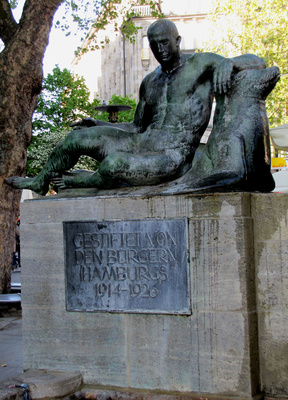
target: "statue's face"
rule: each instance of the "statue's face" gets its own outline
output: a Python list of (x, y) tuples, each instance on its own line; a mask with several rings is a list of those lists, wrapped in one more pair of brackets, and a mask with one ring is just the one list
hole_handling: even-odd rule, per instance
[(157, 60), (162, 66), (166, 66), (173, 65), (175, 59), (179, 59), (179, 50), (180, 40), (181, 40), (180, 36), (176, 37), (173, 33), (168, 30), (160, 29), (154, 29), (149, 35), (149, 40), (151, 49), (154, 55)]

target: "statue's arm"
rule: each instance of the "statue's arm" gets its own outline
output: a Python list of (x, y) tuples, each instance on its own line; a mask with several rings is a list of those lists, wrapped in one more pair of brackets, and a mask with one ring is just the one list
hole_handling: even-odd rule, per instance
[(148, 78), (146, 76), (142, 82), (140, 86), (139, 95), (139, 102), (138, 102), (134, 117), (134, 123), (137, 130), (140, 133), (144, 132), (147, 128), (150, 123), (151, 123), (151, 119), (149, 113), (146, 100), (146, 95), (147, 85), (148, 87), (147, 82)]
[(112, 123), (100, 120), (96, 120), (92, 118), (85, 118), (80, 121), (71, 124), (72, 129), (80, 129), (84, 127), (99, 126), (109, 126), (114, 128), (117, 127), (126, 131), (127, 132), (135, 133), (139, 133), (144, 132), (147, 127), (147, 123), (149, 126), (150, 120), (149, 116), (146, 111), (146, 107), (145, 94), (146, 88), (145, 77), (140, 87), (139, 100), (136, 109), (133, 122), (127, 123), (129, 122), (116, 123)]
[(233, 65), (233, 69), (236, 73), (237, 72), (248, 69), (265, 69), (266, 67), (266, 62), (261, 58), (253, 54), (245, 54), (243, 55), (231, 58), (229, 59), (232, 61)]
[(144, 127), (145, 121), (147, 121), (147, 115), (145, 115), (146, 102), (145, 98), (146, 96), (146, 92), (148, 77), (146, 76), (143, 80), (140, 86), (139, 91), (139, 101), (136, 108), (134, 116), (134, 120), (130, 123), (119, 123), (113, 124), (113, 125), (132, 133), (138, 133), (145, 132), (143, 131), (147, 128)]
[(88, 117), (90, 118), (84, 118), (80, 121), (75, 122), (70, 125), (74, 130), (76, 129), (80, 129), (88, 127), (97, 126), (103, 126), (118, 127), (126, 131), (127, 132), (135, 132), (136, 130), (135, 125), (134, 127), (134, 122), (128, 123), (112, 123), (105, 121), (95, 119)]
[(266, 64), (263, 59), (252, 54), (245, 54), (232, 58), (226, 58), (216, 55), (218, 59), (215, 59), (213, 78), (214, 87), (214, 91), (220, 93), (227, 93), (227, 92), (231, 86), (231, 80), (232, 72), (237, 72), (248, 69), (266, 69)]
[[(125, 123), (117, 124), (113, 124), (123, 129), (127, 129), (128, 132), (132, 132), (141, 133), (145, 131), (150, 124), (152, 119), (152, 113), (150, 107), (147, 105), (146, 96), (150, 86), (149, 83), (149, 75), (145, 77), (140, 86), (139, 93), (139, 101), (136, 108), (133, 122), (129, 124), (123, 124)], [(122, 126), (127, 126), (125, 127)]]
[(145, 129), (143, 127), (145, 119), (145, 104), (146, 104), (144, 95), (143, 82), (141, 83), (140, 90), (139, 101), (136, 108), (135, 112), (134, 119), (132, 122), (128, 123), (119, 123), (113, 124), (113, 125), (132, 133), (140, 133), (144, 131)]

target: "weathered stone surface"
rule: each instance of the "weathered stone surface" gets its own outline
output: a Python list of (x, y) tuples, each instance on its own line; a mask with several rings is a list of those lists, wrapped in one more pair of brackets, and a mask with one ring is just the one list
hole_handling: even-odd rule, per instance
[[(253, 261), (253, 225), (251, 217), (250, 194), (235, 193), (231, 194), (129, 198), (113, 197), (29, 201), (22, 204), (21, 217), (23, 276), (23, 330), (24, 368), (71, 371), (80, 371), (86, 384), (168, 392), (197, 393), (250, 397), (257, 392), (259, 381), (254, 272)], [(61, 221), (73, 221), (78, 220), (123, 220), (188, 218), (188, 237), (190, 260), (192, 316), (131, 314), (94, 312), (66, 312), (63, 233)]]
[(23, 400), (23, 389), (21, 388), (14, 388), (10, 389), (9, 388), (5, 389), (0, 389), (0, 400)]
[(82, 382), (82, 375), (78, 373), (69, 373), (61, 371), (49, 371), (37, 369), (38, 370), (28, 370), (22, 374), (17, 377), (17, 381), (21, 383), (26, 383), (29, 388), (29, 393), (32, 399), (49, 398), (58, 397), (62, 397), (73, 393), (78, 390), (81, 386)]
[(253, 195), (252, 198), (255, 239), (255, 256), (257, 295), (257, 303), (259, 327), (260, 360), (261, 364), (261, 384), (266, 393), (271, 395), (284, 396), (288, 395), (288, 314), (288, 200), (288, 196), (280, 193), (276, 195), (271, 194), (267, 195)]

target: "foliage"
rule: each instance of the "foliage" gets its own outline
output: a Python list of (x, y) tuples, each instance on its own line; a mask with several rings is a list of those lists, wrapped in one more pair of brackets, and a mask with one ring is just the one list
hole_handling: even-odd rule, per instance
[(38, 133), (47, 131), (52, 132), (67, 128), (74, 122), (79, 119), (83, 118), (92, 114), (95, 106), (100, 104), (100, 100), (95, 99), (92, 104), (89, 100), (90, 93), (86, 85), (83, 77), (74, 76), (71, 72), (66, 69), (60, 70), (59, 65), (53, 69), (53, 73), (48, 75), (44, 80), (42, 93), (40, 94), (37, 107), (33, 119), (33, 132)]
[[(162, 16), (159, 6), (159, 1), (155, 0), (80, 0), (64, 0), (63, 3), (66, 11), (63, 20), (57, 20), (55, 25), (68, 32), (67, 34), (71, 33), (70, 28), (71, 16), (73, 21), (77, 23), (80, 30), (88, 31), (92, 25), (97, 29), (103, 29), (109, 22), (113, 22), (116, 30), (122, 25), (122, 23), (132, 16), (137, 16), (138, 14), (130, 11), (132, 7), (142, 5), (150, 5), (152, 16), (157, 17)], [(132, 35), (135, 31), (131, 31)], [(11, 3), (16, 1), (11, 0)]]
[[(131, 94), (124, 97), (119, 95), (114, 94), (111, 98), (108, 103), (110, 105), (127, 105), (132, 107), (131, 110), (126, 111), (122, 111), (118, 113), (118, 122), (132, 122), (133, 120), (137, 104), (136, 100), (132, 98)], [(109, 116), (107, 112), (101, 112), (101, 113), (94, 111), (94, 113), (92, 114), (94, 118), (99, 119), (106, 121), (108, 121)]]
[(131, 110), (127, 111), (123, 111), (119, 113), (118, 114), (118, 122), (131, 122), (133, 121), (137, 103), (135, 99), (134, 98), (133, 100), (131, 95), (126, 95), (125, 97), (118, 95), (114, 94), (109, 101), (109, 104), (122, 105), (127, 105), (132, 107)]
[(17, 7), (18, 3), (18, 1), (16, 0), (9, 0), (10, 7), (13, 9)]
[(214, 11), (211, 15), (212, 24), (211, 41), (205, 45), (205, 50), (217, 52), (226, 56), (233, 56), (246, 53), (252, 53), (264, 58), (268, 66), (277, 65), (280, 69), (282, 76), (281, 80), (273, 91), (268, 97), (267, 102), (267, 108), (270, 125), (273, 126), (288, 123), (288, 99), (287, 95), (288, 85), (288, 76), (284, 75), (288, 73), (288, 43), (287, 39), (288, 29), (287, 23), (288, 17), (288, 8), (286, 0), (216, 0), (216, 7)]
[(64, 0), (64, 4), (66, 11), (64, 18), (56, 21), (56, 26), (67, 32), (67, 36), (71, 34), (71, 17), (73, 22), (77, 23), (79, 29), (84, 32), (87, 40), (87, 45), (77, 50), (75, 54), (84, 53), (90, 50), (94, 50), (105, 46), (105, 42), (109, 41), (108, 37), (102, 42), (97, 42), (97, 32), (105, 28), (108, 23), (112, 23), (114, 32), (121, 32), (124, 38), (129, 40), (133, 43), (135, 40), (135, 36), (141, 27), (137, 27), (134, 23), (133, 18), (139, 16), (139, 12), (137, 13), (135, 6), (144, 5), (150, 5), (151, 15), (156, 18), (160, 18), (164, 16), (161, 11), (159, 4), (159, 0), (99, 0), (90, 1), (84, 0), (80, 1), (74, 0)]

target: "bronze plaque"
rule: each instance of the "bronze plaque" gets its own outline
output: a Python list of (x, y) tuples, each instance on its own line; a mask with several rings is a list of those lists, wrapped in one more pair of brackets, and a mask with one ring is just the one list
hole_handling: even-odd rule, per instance
[(114, 221), (80, 221), (64, 222), (65, 261), (66, 277), (66, 301), (67, 311), (91, 311), (141, 313), (177, 314), (191, 314), (189, 267), (188, 261), (187, 224), (187, 219), (148, 220)]

